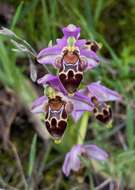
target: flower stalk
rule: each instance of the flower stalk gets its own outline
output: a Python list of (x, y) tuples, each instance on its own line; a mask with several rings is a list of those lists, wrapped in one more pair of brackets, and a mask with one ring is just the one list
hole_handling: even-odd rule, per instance
[(89, 117), (89, 113), (87, 112), (85, 113), (84, 113), (82, 118), (81, 119), (79, 130), (79, 134), (77, 140), (77, 144), (83, 144), (84, 142), (87, 131)]

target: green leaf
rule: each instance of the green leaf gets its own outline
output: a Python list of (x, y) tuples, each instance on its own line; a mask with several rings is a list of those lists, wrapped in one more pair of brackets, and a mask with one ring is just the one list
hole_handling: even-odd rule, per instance
[(28, 172), (28, 176), (31, 176), (32, 174), (33, 169), (36, 155), (36, 148), (37, 140), (37, 136), (36, 133), (33, 137), (30, 151), (29, 159)]
[(95, 34), (97, 35), (99, 39), (108, 50), (112, 58), (113, 60), (114, 58), (114, 62), (115, 61), (120, 64), (121, 64), (121, 60), (120, 59), (112, 48), (103, 36), (98, 33)]
[(99, 20), (101, 12), (104, 6), (104, 2), (105, 4), (104, 0), (98, 0), (96, 4), (95, 10), (94, 21), (96, 25)]

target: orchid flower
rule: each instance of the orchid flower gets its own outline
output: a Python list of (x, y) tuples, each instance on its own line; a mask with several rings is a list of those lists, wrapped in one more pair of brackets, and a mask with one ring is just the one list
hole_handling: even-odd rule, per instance
[(64, 162), (62, 169), (62, 170), (65, 175), (65, 176), (69, 176), (69, 175), (71, 171), (72, 170), (76, 172), (80, 170), (83, 167), (80, 159), (80, 156), (82, 156), (87, 159), (93, 159), (101, 161), (105, 161), (108, 157), (108, 155), (105, 151), (93, 144), (89, 144), (83, 145), (78, 144), (74, 146), (73, 146), (71, 150), (66, 154)]
[(45, 124), (47, 129), (50, 134), (55, 140), (59, 140), (63, 135), (67, 126), (68, 115), (71, 114), (74, 120), (76, 120), (80, 118), (80, 112), (82, 115), (82, 112), (91, 110), (90, 109), (90, 108), (87, 97), (78, 94), (78, 96), (68, 97), (66, 91), (60, 81), (58, 77), (50, 74), (49, 74), (39, 80), (38, 79), (38, 83), (46, 85), (45, 86), (45, 95), (39, 98), (33, 102), (32, 108), (32, 112), (35, 113), (44, 113), (45, 115)]
[[(99, 82), (94, 82), (86, 86), (86, 88), (79, 91), (78, 92), (80, 94), (89, 98), (89, 103), (93, 105), (93, 112), (97, 120), (98, 120), (103, 123), (108, 123), (112, 118), (112, 112), (111, 107), (105, 102), (116, 101), (121, 101), (122, 99), (122, 98), (119, 93), (104, 86), (98, 81)], [(77, 95), (77, 93), (76, 92), (76, 97)]]
[(56, 68), (59, 70), (59, 78), (61, 82), (70, 95), (71, 94), (75, 93), (81, 82), (83, 78), (83, 72), (89, 69), (91, 69), (95, 67), (99, 64), (99, 58), (96, 53), (99, 48), (99, 46), (96, 42), (92, 41), (88, 41), (84, 39), (79, 39), (80, 33), (80, 28), (75, 26), (75, 25), (70, 24), (62, 29), (64, 35), (61, 39), (57, 39), (57, 43), (53, 46), (51, 47), (45, 48), (38, 53), (37, 57), (37, 61), (42, 64), (51, 64)]

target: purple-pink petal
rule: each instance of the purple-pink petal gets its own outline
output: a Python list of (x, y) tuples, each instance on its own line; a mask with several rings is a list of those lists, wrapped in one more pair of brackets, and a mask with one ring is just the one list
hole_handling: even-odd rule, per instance
[(57, 44), (58, 47), (61, 48), (62, 51), (63, 47), (67, 46), (67, 38), (63, 37), (64, 38), (58, 39), (56, 40)]
[(81, 156), (81, 155), (84, 151), (83, 147), (81, 146), (83, 145), (77, 145), (73, 146), (73, 147), (70, 152), (69, 151), (66, 155), (62, 169), (64, 174), (67, 176), (69, 175), (71, 170), (76, 171), (78, 171), (80, 168), (81, 164), (79, 156)]
[(80, 39), (76, 41), (75, 45), (80, 48), (83, 47), (84, 47), (84, 46), (86, 42), (86, 40), (84, 39)]
[(48, 99), (46, 96), (42, 96), (38, 98), (32, 103), (32, 106), (31, 111), (34, 113), (39, 113), (44, 112), (44, 108), (43, 110), (45, 103), (47, 103)]
[(88, 104), (80, 100), (78, 100), (74, 98), (74, 99), (69, 97), (69, 100), (71, 100), (73, 104), (74, 110), (77, 111), (92, 111), (93, 109), (93, 107), (92, 107)]
[(89, 59), (90, 57), (90, 59), (94, 59), (95, 61), (99, 62), (100, 60), (96, 53), (94, 51), (85, 49), (80, 47), (80, 54), (84, 56)]
[[(91, 107), (92, 105), (92, 101), (91, 103), (89, 96), (88, 98), (84, 92), (84, 89), (81, 89), (83, 90), (79, 90), (78, 93), (77, 91), (73, 97), (70, 98), (73, 99), (83, 102), (85, 102), (85, 103), (90, 105)], [(92, 108), (89, 109), (92, 110)]]
[(93, 69), (93, 68), (98, 66), (99, 64), (99, 62), (91, 58), (87, 58), (86, 60), (87, 66), (85, 70), (89, 70)]
[(83, 145), (78, 145), (80, 144), (73, 146), (73, 147), (70, 152), (71, 156), (71, 167), (74, 171), (78, 171), (79, 170), (81, 165), (79, 155), (80, 157), (83, 152), (84, 154), (84, 150), (82, 146)]
[(69, 175), (72, 169), (74, 171), (79, 171), (79, 170), (81, 167), (81, 162), (79, 156), (85, 156), (86, 159), (93, 159), (103, 161), (107, 159), (108, 158), (108, 154), (103, 150), (95, 145), (91, 144), (93, 145), (82, 145), (78, 144), (78, 145), (73, 146), (71, 150), (66, 155), (62, 169), (63, 173), (67, 176), (69, 176)]
[(38, 78), (38, 82), (37, 80), (38, 84), (45, 84), (43, 85), (48, 84), (52, 81), (54, 82), (54, 86), (56, 81), (57, 83), (57, 76), (50, 74), (46, 74), (46, 75), (39, 79)]
[(62, 92), (63, 94), (67, 94), (67, 92), (60, 81), (58, 76), (57, 76), (50, 74), (46, 74), (45, 76), (39, 79), (38, 80), (38, 84), (46, 85), (46, 84), (50, 85), (50, 86), (58, 91)]
[(66, 28), (65, 26), (62, 30), (65, 38), (66, 37), (67, 38), (71, 36), (75, 37), (77, 40), (80, 36), (80, 27), (76, 27), (75, 25), (71, 24), (69, 24)]
[(93, 144), (89, 145), (83, 145), (85, 149), (86, 153), (89, 158), (89, 159), (102, 160), (106, 160), (108, 158), (108, 154), (102, 149), (98, 147), (95, 145), (91, 145)]
[(110, 89), (102, 85), (98, 82), (94, 82), (87, 86), (87, 88), (89, 92), (89, 94), (91, 97), (94, 96), (98, 99), (98, 101), (102, 102), (103, 100), (103, 102), (106, 101), (120, 101), (122, 98), (117, 92)]
[(68, 152), (65, 157), (64, 163), (62, 167), (62, 170), (65, 175), (65, 176), (69, 176), (71, 169), (71, 163), (70, 165), (71, 161), (71, 160), (70, 156), (71, 158), (70, 152)]
[(58, 56), (59, 55), (61, 54), (61, 50), (62, 50), (59, 46), (55, 45), (55, 46), (42, 49), (37, 56), (37, 61), (42, 64), (55, 64), (55, 61)]

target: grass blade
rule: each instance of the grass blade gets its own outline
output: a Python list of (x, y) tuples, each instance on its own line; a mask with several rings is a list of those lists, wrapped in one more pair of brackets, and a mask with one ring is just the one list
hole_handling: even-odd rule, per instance
[(32, 140), (31, 148), (29, 158), (28, 172), (28, 173), (29, 178), (32, 174), (35, 160), (36, 154), (36, 149), (37, 139), (37, 135), (35, 134)]
[(23, 1), (22, 1), (17, 8), (16, 12), (12, 20), (11, 26), (11, 30), (13, 30), (18, 21), (21, 14), (22, 9), (23, 5)]
[(104, 0), (98, 0), (96, 4), (96, 6), (94, 18), (95, 26), (97, 24), (102, 10), (104, 6)]
[(134, 139), (133, 141), (134, 137), (133, 139), (134, 135), (134, 131), (133, 120), (133, 112), (131, 108), (129, 107), (131, 106), (128, 106), (127, 111), (127, 139), (128, 145), (130, 149), (133, 149), (133, 143)]

